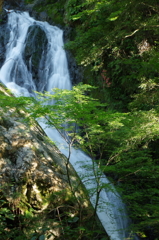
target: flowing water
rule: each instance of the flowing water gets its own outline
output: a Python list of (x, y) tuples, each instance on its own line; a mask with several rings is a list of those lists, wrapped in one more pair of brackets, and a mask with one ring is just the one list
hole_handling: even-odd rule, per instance
[[(67, 89), (71, 89), (71, 85), (65, 52), (63, 48), (63, 31), (56, 27), (50, 25), (46, 22), (37, 21), (30, 17), (26, 12), (22, 13), (12, 11), (8, 16), (8, 29), (10, 32), (10, 38), (6, 46), (6, 59), (0, 71), (0, 80), (17, 96), (21, 95), (26, 96), (34, 96), (34, 91), (45, 90), (49, 91), (53, 88)], [(113, 186), (108, 180), (99, 170), (96, 165), (93, 167), (92, 160), (86, 154), (79, 150), (73, 148), (72, 151), (70, 161), (76, 171), (87, 189), (89, 190), (90, 200), (95, 207), (97, 195), (95, 190), (97, 187), (97, 179), (94, 175), (94, 169), (100, 178), (100, 185), (104, 187), (100, 193), (97, 211), (97, 214), (105, 230), (112, 240), (121, 240), (128, 239), (130, 233), (127, 229), (129, 225), (129, 221), (124, 206), (120, 197)], [(36, 26), (41, 28), (42, 31), (45, 32), (47, 39), (47, 44), (46, 49), (43, 50), (39, 64), (38, 75), (38, 80), (33, 78), (32, 67), (27, 66), (24, 55), (27, 39), (27, 37), (30, 27), (36, 27)], [(68, 145), (55, 128), (47, 128), (42, 121), (41, 125), (48, 136), (55, 142), (57, 146), (64, 155), (68, 156)], [(30, 56), (29, 62), (31, 66), (32, 57)], [(40, 82), (40, 89), (37, 87)], [(85, 168), (86, 164), (88, 168)]]

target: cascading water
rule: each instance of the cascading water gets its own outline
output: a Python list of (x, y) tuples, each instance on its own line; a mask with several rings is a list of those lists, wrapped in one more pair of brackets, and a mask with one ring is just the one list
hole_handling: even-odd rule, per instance
[[(16, 12), (12, 11), (8, 16), (8, 28), (10, 32), (10, 38), (6, 48), (6, 59), (0, 71), (0, 79), (15, 95), (34, 96), (34, 91), (41, 91), (45, 90), (49, 91), (53, 88), (67, 89), (71, 89), (71, 83), (70, 81), (65, 52), (63, 49), (62, 30), (54, 26), (49, 25), (47, 22), (43, 22), (37, 21), (30, 17), (28, 13), (24, 12), (25, 13)], [(100, 192), (98, 205), (97, 214), (104, 228), (112, 240), (121, 240), (128, 239), (130, 233), (127, 229), (129, 225), (129, 221), (126, 215), (125, 208), (118, 193), (115, 190), (113, 186), (101, 172), (94, 166), (99, 173), (100, 179), (100, 185), (104, 186)], [(24, 54), (28, 32), (28, 31), (31, 26), (35, 26), (40, 27), (47, 37), (47, 47), (43, 51), (39, 64), (38, 77), (38, 81), (41, 87), (37, 87), (38, 83), (34, 81), (31, 66), (32, 57), (29, 60), (30, 67), (27, 66), (24, 58)], [(95, 207), (96, 200), (96, 193), (89, 190), (97, 189), (97, 182), (94, 173), (92, 161), (86, 154), (81, 151), (76, 149), (72, 149), (70, 161), (73, 166), (86, 187), (90, 193), (90, 200)], [(47, 135), (53, 140), (64, 155), (68, 156), (68, 145), (58, 132), (56, 129), (46, 128), (45, 123), (40, 123)], [(87, 169), (83, 168), (87, 164)]]

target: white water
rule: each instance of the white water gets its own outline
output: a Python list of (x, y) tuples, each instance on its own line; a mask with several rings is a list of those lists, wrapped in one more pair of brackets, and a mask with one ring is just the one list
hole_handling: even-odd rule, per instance
[[(71, 89), (71, 85), (70, 81), (65, 52), (63, 49), (62, 30), (56, 27), (52, 26), (45, 22), (36, 21), (27, 14), (29, 13), (17, 13), (13, 11), (12, 13), (8, 14), (8, 25), (10, 32), (10, 38), (6, 48), (6, 59), (0, 71), (0, 80), (16, 95), (32, 96), (34, 94), (31, 92), (37, 90), (34, 82), (32, 78), (32, 73), (28, 70), (23, 57), (23, 52), (25, 48), (25, 42), (29, 26), (37, 25), (41, 27), (45, 32), (48, 39), (47, 56), (45, 56), (45, 62), (42, 56), (41, 63), (44, 66), (40, 66), (39, 74), (43, 80), (43, 90), (45, 87), (48, 92), (53, 88)], [(121, 240), (128, 239), (129, 235), (127, 230), (129, 221), (126, 215), (124, 206), (119, 195), (115, 190), (113, 186), (103, 174), (95, 167), (100, 177), (100, 185), (104, 187), (100, 193), (100, 198), (98, 203), (97, 214), (106, 231), (112, 240)], [(94, 174), (92, 160), (80, 150), (72, 149), (70, 161), (86, 187), (90, 192), (90, 200), (95, 207), (96, 199), (96, 195), (95, 191), (97, 184)], [(64, 155), (68, 156), (68, 145), (58, 132), (54, 129), (46, 128), (45, 123), (40, 123), (48, 136), (53, 140)], [(16, 84), (17, 72), (20, 79), (20, 85)], [(87, 165), (87, 169), (83, 166)], [(108, 190), (109, 187), (113, 190)]]

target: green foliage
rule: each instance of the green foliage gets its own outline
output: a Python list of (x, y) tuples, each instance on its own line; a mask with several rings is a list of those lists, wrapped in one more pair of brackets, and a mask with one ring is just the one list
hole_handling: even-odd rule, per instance
[[(11, 204), (7, 202), (6, 210), (8, 209), (10, 204), (12, 212), (12, 205), (15, 219), (11, 222), (11, 226), (6, 223), (6, 228), (9, 233), (9, 237), (17, 240), (22, 239), (26, 240), (35, 239), (48, 239), (52, 236), (54, 236), (54, 230), (60, 232), (58, 239), (66, 239), (70, 240), (83, 239), (87, 240), (92, 239), (96, 239), (97, 236), (102, 238), (105, 234), (101, 228), (94, 223), (93, 209), (85, 205), (87, 202), (87, 193), (86, 195), (86, 199), (82, 199), (83, 194), (81, 191), (78, 197), (74, 194), (74, 189), (70, 183), (70, 189), (53, 193), (46, 196), (43, 194), (44, 203), (47, 203), (47, 208), (38, 213), (36, 207), (31, 205), (31, 203), (26, 203), (26, 199), (23, 200), (21, 196), (17, 193), (14, 194), (13, 203)], [(82, 112), (86, 106), (89, 112), (94, 111), (98, 105), (102, 107), (100, 103), (95, 101), (85, 94), (85, 91), (89, 92), (89, 86), (80, 86), (79, 88), (75, 87), (74, 91), (63, 91), (54, 89), (55, 94), (54, 97), (49, 93), (45, 95), (39, 93), (39, 100), (23, 97), (16, 98), (12, 96), (3, 95), (5, 94), (0, 91), (0, 98), (1, 108), (4, 111), (12, 111), (13, 114), (17, 114), (17, 107), (20, 115), (25, 117), (26, 124), (31, 124), (35, 122), (37, 117), (45, 118), (49, 126), (53, 124), (60, 132), (66, 128), (60, 124), (66, 122), (71, 124), (66, 129), (70, 131), (69, 135), (72, 137), (73, 141), (77, 141), (82, 142), (82, 139), (79, 133), (73, 132), (76, 127), (71, 125), (73, 123), (79, 122), (83, 123), (82, 116)], [(52, 106), (46, 104), (51, 101), (55, 101), (56, 104)], [(65, 114), (62, 109), (62, 106), (69, 111)], [(92, 126), (92, 135), (95, 134), (95, 130)], [(16, 198), (20, 199), (15, 205)], [(80, 184), (77, 189), (80, 190)], [(85, 204), (82, 204), (84, 200)], [(90, 224), (92, 227), (90, 230)], [(96, 229), (100, 229), (97, 232)], [(90, 107), (89, 104), (89, 99), (90, 101)], [(5, 222), (6, 217), (4, 219)]]
[[(60, 131), (62, 136), (65, 138), (65, 134), (63, 134), (63, 130), (68, 131), (68, 136), (72, 138), (74, 144), (83, 148), (87, 152), (92, 155), (93, 159), (96, 152), (100, 152), (101, 156), (103, 151), (110, 139), (112, 134), (118, 130), (123, 126), (122, 122), (126, 115), (122, 113), (119, 113), (110, 111), (106, 111), (106, 105), (92, 98), (88, 94), (93, 87), (86, 85), (81, 85), (79, 86), (73, 87), (73, 91), (65, 90), (54, 89), (54, 94), (47, 93), (43, 94), (39, 94), (39, 99), (37, 101), (27, 98), (19, 98), (19, 102), (23, 103), (27, 106), (30, 117), (35, 119), (40, 118), (44, 118), (46, 122), (49, 126), (54, 126)], [(54, 105), (48, 105), (48, 102), (54, 102)]]
[[(158, 166), (159, 158), (159, 152), (155, 145), (159, 140), (158, 108), (147, 110), (136, 110), (126, 113), (122, 113), (114, 111), (110, 111), (105, 104), (101, 104), (98, 100), (93, 99), (89, 94), (94, 88), (88, 85), (81, 85), (74, 87), (72, 91), (66, 90), (53, 89), (53, 93), (38, 94), (38, 101), (30, 98), (26, 98), (22, 97), (15, 99), (14, 104), (9, 102), (8, 96), (7, 104), (13, 106), (16, 102), (24, 108), (25, 106), (28, 113), (28, 119), (44, 118), (47, 124), (56, 127), (63, 137), (69, 142), (63, 131), (66, 131), (71, 140), (71, 145), (80, 147), (90, 155), (107, 175), (111, 178), (127, 204), (130, 214), (134, 222), (133, 228), (141, 234), (148, 232), (148, 226), (153, 229), (155, 234), (158, 235), (158, 216), (159, 212), (158, 203), (159, 193), (158, 189), (159, 179), (159, 170)], [(78, 223), (79, 216), (75, 215), (72, 219), (67, 219), (70, 225)], [(73, 230), (68, 227), (66, 233), (67, 239)], [(54, 105), (47, 104), (54, 102)]]
[(34, 2), (34, 0), (25, 0), (25, 4), (30, 4)]
[[(71, 41), (66, 44), (66, 48), (72, 51), (78, 63), (84, 67), (85, 82), (99, 87), (98, 89), (86, 86), (74, 87), (72, 92), (65, 90), (54, 90), (54, 95), (41, 93), (39, 101), (27, 98), (17, 98), (0, 96), (0, 104), (6, 112), (10, 107), (22, 109), (28, 113), (28, 118), (31, 123), (38, 117), (44, 118), (48, 125), (54, 125), (66, 139), (62, 131), (67, 130), (72, 143), (76, 147), (80, 147), (89, 154), (111, 179), (127, 204), (129, 213), (134, 223), (133, 227), (139, 236), (157, 240), (159, 235), (158, 226), (159, 209), (158, 204), (159, 194), (158, 190), (159, 180), (159, 152), (158, 148), (159, 138), (159, 131), (158, 116), (159, 112), (158, 103), (159, 96), (158, 85), (159, 76), (158, 71), (159, 65), (158, 40), (159, 36), (158, 15), (158, 1), (154, 0), (133, 1), (102, 0), (98, 1), (94, 0), (69, 0), (65, 2), (54, 2), (49, 0), (35, 8), (41, 11), (46, 10), (53, 19), (60, 15), (60, 22), (65, 9), (65, 22), (74, 29), (71, 37)], [(78, 214), (72, 217), (68, 214), (63, 212), (60, 216), (66, 224), (63, 229), (65, 234), (65, 239), (71, 239), (71, 235), (76, 238), (77, 234), (88, 239), (92, 238), (91, 232), (83, 225), (79, 227), (80, 218)], [(55, 102), (53, 106), (47, 104), (48, 101)], [(99, 101), (90, 96), (95, 96)]]
[(52, 194), (47, 200), (49, 203), (47, 209), (38, 213), (35, 208), (28, 207), (25, 211), (21, 212), (20, 204), (16, 206), (13, 201), (3, 200), (3, 197), (1, 197), (0, 204), (0, 239), (4, 240), (9, 239), (7, 240), (13, 239), (18, 240), (22, 239), (27, 240), (51, 239), (50, 238), (54, 237), (59, 240), (61, 239), (76, 240), (77, 238), (87, 240), (92, 239), (96, 239), (96, 236), (106, 236), (102, 229), (98, 226), (98, 231), (90, 229), (90, 224), (93, 223), (92, 212), (91, 208), (81, 206), (81, 211), (79, 214), (79, 209), (77, 208), (75, 202), (76, 202), (75, 198), (70, 201), (71, 193), (68, 200), (66, 196), (66, 191), (60, 191)]
[(35, 10), (38, 12), (42, 12), (44, 11), (46, 12), (48, 17), (47, 18), (50, 22), (50, 20), (54, 23), (59, 24), (63, 26), (64, 25), (64, 21), (63, 17), (64, 11), (65, 0), (61, 0), (60, 2), (58, 1), (47, 0), (43, 1), (40, 1), (35, 4), (34, 9)]
[[(66, 7), (66, 18), (69, 24), (76, 28), (76, 35), (71, 41), (66, 44), (66, 48), (70, 49), (74, 54), (78, 63), (91, 70), (95, 71), (94, 80), (91, 79), (87, 80), (85, 75), (85, 81), (96, 86), (101, 86), (100, 93), (98, 94), (98, 98), (108, 103), (109, 107), (121, 111), (127, 111), (129, 103), (133, 100), (133, 94), (136, 94), (140, 92), (140, 84), (143, 80), (147, 81), (158, 78), (158, 72), (155, 71), (158, 69), (158, 49), (157, 51), (159, 33), (158, 22), (158, 4), (156, 0), (151, 1), (151, 3), (147, 0), (140, 2), (136, 0), (130, 1), (126, 0), (122, 1), (111, 0), (89, 1), (80, 1), (68, 0)], [(108, 87), (101, 75), (103, 70), (107, 70), (107, 77), (110, 83)]]
[[(85, 81), (101, 88), (97, 91), (93, 91), (93, 95), (107, 104), (107, 108), (121, 112), (127, 112), (121, 122), (123, 125), (117, 131), (113, 131), (108, 139), (103, 156), (105, 165), (103, 169), (112, 179), (117, 185), (130, 210), (130, 213), (140, 236), (154, 239), (158, 239), (158, 218), (159, 214), (158, 203), (159, 196), (157, 186), (159, 182), (158, 161), (159, 157), (158, 144), (159, 139), (158, 112), (159, 99), (158, 90), (158, 81), (159, 77), (158, 70), (159, 65), (158, 40), (159, 35), (158, 14), (159, 12), (157, 0), (148, 1), (150, 0), (139, 1), (135, 0), (131, 1), (126, 0), (122, 1), (111, 0), (89, 1), (77, 1), (69, 0), (66, 8), (67, 14), (67, 19), (70, 25), (76, 27), (76, 35), (70, 42), (66, 44), (66, 48), (70, 49), (74, 54), (79, 64), (83, 65), (86, 73), (88, 68), (96, 73), (88, 80), (87, 73), (84, 80)], [(107, 127), (105, 136), (108, 136), (109, 129)]]

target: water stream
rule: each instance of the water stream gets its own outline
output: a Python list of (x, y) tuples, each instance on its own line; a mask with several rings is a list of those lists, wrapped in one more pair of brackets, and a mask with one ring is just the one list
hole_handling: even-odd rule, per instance
[[(34, 91), (41, 91), (45, 90), (49, 91), (53, 88), (67, 89), (71, 89), (71, 85), (65, 52), (63, 48), (63, 31), (56, 27), (50, 25), (46, 22), (37, 21), (30, 17), (28, 13), (25, 12), (19, 13), (12, 11), (8, 16), (8, 29), (10, 32), (10, 39), (6, 46), (6, 58), (4, 63), (0, 70), (0, 80), (17, 96), (21, 95), (28, 96), (34, 96)], [(113, 186), (103, 174), (99, 171), (101, 186), (105, 186), (102, 190), (100, 194), (97, 211), (97, 214), (102, 224), (111, 240), (121, 240), (128, 239), (129, 235), (129, 231), (127, 231), (129, 224), (124, 205), (119, 195)], [(47, 44), (46, 49), (43, 50), (39, 64), (38, 76), (39, 88), (36, 81), (33, 77), (32, 68), (27, 66), (24, 56), (28, 32), (30, 28), (36, 26), (40, 27), (47, 37)], [(94, 206), (95, 205), (96, 199), (96, 193), (95, 191), (97, 184), (96, 180), (94, 176), (92, 160), (86, 154), (81, 151), (73, 148), (70, 161), (76, 171), (86, 187), (90, 192), (90, 200)], [(41, 125), (48, 136), (55, 142), (57, 146), (64, 155), (68, 156), (68, 145), (58, 132), (56, 129), (46, 128), (45, 123), (41, 122)], [(87, 169), (84, 168), (85, 165), (89, 165)], [(108, 189), (107, 186), (111, 187), (112, 191)], [(32, 57), (29, 60), (31, 65)]]

